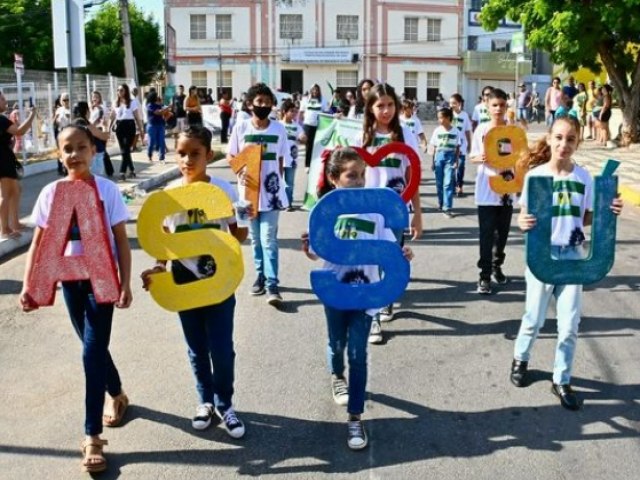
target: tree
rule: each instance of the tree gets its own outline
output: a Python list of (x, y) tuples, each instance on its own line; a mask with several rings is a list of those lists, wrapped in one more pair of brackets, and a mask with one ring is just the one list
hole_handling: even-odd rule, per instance
[[(86, 73), (102, 74), (111, 73), (117, 76), (125, 76), (124, 57), (124, 52), (121, 23), (119, 15), (119, 6), (117, 2), (103, 5), (98, 12), (85, 26), (85, 34), (87, 57)], [(139, 83), (143, 85), (149, 83), (162, 67), (164, 48), (161, 39), (159, 26), (150, 15), (146, 18), (141, 9), (130, 3), (129, 14), (133, 52), (137, 69)]]
[(13, 53), (20, 53), (24, 55), (26, 69), (53, 70), (53, 43), (51, 11), (51, 0), (0, 0), (0, 36), (3, 40), (3, 44), (0, 50), (0, 67), (12, 67), (14, 62)]
[(482, 27), (495, 31), (500, 20), (505, 17), (524, 25), (528, 46), (549, 52), (553, 62), (564, 65), (567, 70), (575, 70), (581, 66), (589, 68), (597, 74), (601, 68), (600, 61), (605, 67), (614, 87), (618, 92), (623, 115), (623, 144), (640, 141), (640, 47), (640, 16), (636, 15), (640, 6), (640, 0), (487, 0), (481, 12)]

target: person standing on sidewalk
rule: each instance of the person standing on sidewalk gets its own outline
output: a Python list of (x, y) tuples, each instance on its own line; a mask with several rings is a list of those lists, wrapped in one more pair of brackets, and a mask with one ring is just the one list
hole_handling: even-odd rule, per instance
[[(199, 397), (200, 403), (192, 420), (192, 427), (197, 430), (203, 430), (209, 427), (214, 416), (218, 417), (230, 437), (237, 439), (245, 435), (245, 427), (234, 410), (232, 402), (235, 372), (235, 354), (233, 340), (234, 315), (236, 300), (233, 294), (220, 303), (178, 312)], [(203, 182), (213, 185), (223, 190), (232, 204), (238, 200), (238, 195), (230, 184), (224, 180), (207, 176), (207, 165), (213, 158), (211, 133), (204, 127), (190, 127), (184, 132), (180, 133), (176, 153), (182, 177), (166, 187), (171, 188)], [(170, 232), (195, 230), (199, 228), (213, 228), (227, 231), (241, 243), (247, 238), (247, 229), (238, 227), (235, 217), (216, 219), (203, 218), (202, 210), (193, 209), (185, 212), (172, 215), (165, 221), (165, 228)], [(214, 276), (216, 272), (216, 259), (207, 254), (199, 257), (186, 258), (172, 261), (171, 268), (174, 280), (179, 285)], [(154, 274), (166, 271), (166, 262), (158, 261), (155, 266), (142, 272), (143, 289), (148, 290)]]
[[(100, 437), (104, 426), (113, 427), (120, 425), (129, 402), (122, 388), (121, 379), (109, 352), (109, 346), (114, 308), (128, 308), (133, 300), (130, 287), (131, 253), (125, 226), (129, 215), (117, 185), (107, 179), (92, 176), (90, 166), (95, 150), (93, 137), (86, 125), (72, 124), (59, 131), (58, 144), (61, 158), (69, 175), (44, 187), (35, 204), (32, 217), (35, 225), (34, 235), (26, 260), (23, 288), (19, 299), (22, 309), (27, 312), (37, 308), (25, 287), (31, 283), (32, 270), (35, 253), (42, 241), (44, 228), (54, 228), (48, 222), (56, 187), (62, 182), (81, 181), (94, 185), (103, 206), (103, 212), (95, 212), (97, 216), (103, 214), (109, 237), (109, 247), (117, 261), (120, 284), (120, 292), (118, 302), (105, 304), (96, 303), (91, 284), (88, 280), (62, 282), (62, 292), (74, 328), (83, 343), (83, 359), (85, 379), (85, 438), (82, 444), (83, 459), (82, 467), (85, 472), (94, 473), (104, 471), (108, 465), (102, 451), (107, 442)], [(80, 239), (72, 234), (66, 248), (65, 256), (83, 255), (83, 242), (92, 241), (92, 237)]]
[(131, 151), (133, 141), (136, 134), (136, 123), (139, 130), (143, 132), (144, 129), (140, 112), (137, 106), (138, 102), (134, 102), (131, 97), (128, 85), (123, 83), (118, 87), (116, 100), (111, 111), (111, 130), (115, 121), (115, 130), (121, 153), (120, 180), (124, 181), (128, 170), (130, 171), (130, 176), (135, 178), (135, 170), (132, 158)]
[(6, 97), (0, 91), (0, 241), (19, 237), (25, 227), (19, 223), (19, 207), (21, 191), (18, 175), (18, 170), (21, 166), (12, 148), (12, 136), (23, 135), (30, 129), (36, 113), (35, 109), (31, 109), (26, 120), (18, 126), (13, 123), (5, 114), (7, 107)]
[(159, 154), (159, 161), (164, 163), (166, 152), (165, 134), (166, 124), (165, 117), (170, 107), (165, 107), (162, 103), (162, 98), (154, 91), (148, 95), (146, 108), (148, 121), (147, 124), (147, 133), (149, 138), (147, 154), (150, 162), (152, 161), (153, 152), (158, 150)]
[(201, 102), (198, 96), (197, 86), (191, 86), (189, 89), (189, 95), (185, 98), (183, 106), (187, 116), (187, 120), (188, 126), (202, 126), (203, 124)]
[(318, 84), (313, 84), (309, 92), (308, 97), (304, 98), (300, 106), (300, 114), (302, 117), (302, 122), (305, 135), (308, 140), (305, 152), (305, 167), (308, 171), (311, 163), (313, 146), (315, 141), (315, 137), (318, 125), (319, 113), (328, 112), (328, 108), (326, 100), (322, 96), (320, 88)]
[(222, 92), (218, 105), (220, 110), (221, 126), (221, 130), (220, 134), (221, 144), (224, 144), (228, 143), (229, 128), (230, 122), (233, 112), (233, 110), (230, 98), (230, 93), (226, 90)]
[(186, 130), (187, 124), (186, 112), (184, 108), (184, 103), (186, 96), (184, 93), (184, 86), (179, 84), (178, 88), (178, 92), (173, 96), (172, 101), (172, 112), (176, 119), (174, 151), (177, 147), (177, 143), (179, 134), (183, 131)]
[[(553, 177), (553, 189), (551, 203), (553, 212), (550, 244), (552, 258), (558, 260), (576, 260), (585, 258), (584, 244), (585, 240), (584, 228), (592, 223), (593, 180), (587, 170), (575, 164), (572, 158), (579, 144), (580, 124), (571, 116), (557, 117), (547, 135), (538, 141), (525, 160), (524, 165), (527, 170), (520, 202), (521, 209), (518, 218), (518, 224), (524, 233), (536, 228), (536, 218), (527, 211), (527, 180), (531, 177)], [(556, 347), (551, 390), (565, 409), (580, 410), (580, 403), (570, 384), (581, 313), (583, 285), (558, 285), (546, 284), (537, 279), (527, 267), (525, 272), (526, 286), (525, 310), (515, 343), (510, 376), (511, 381), (517, 388), (528, 385), (528, 367), (531, 350), (540, 330), (544, 326), (549, 302), (554, 295), (556, 302), (558, 338)], [(610, 207), (614, 214), (620, 215), (624, 202), (616, 197)]]

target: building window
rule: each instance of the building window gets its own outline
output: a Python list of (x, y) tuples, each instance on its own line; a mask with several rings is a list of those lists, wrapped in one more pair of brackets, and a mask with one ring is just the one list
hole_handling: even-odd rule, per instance
[(337, 40), (358, 40), (358, 15), (337, 15)]
[(441, 74), (438, 72), (427, 72), (427, 101), (435, 101), (437, 96), (440, 92), (440, 80)]
[(405, 98), (410, 99), (417, 99), (418, 72), (404, 72), (404, 90)]
[(418, 42), (418, 17), (405, 17), (404, 22), (404, 42)]
[(481, 10), (484, 3), (484, 0), (471, 0), (471, 4), (470, 9), (473, 10), (479, 11)]
[(198, 87), (206, 87), (207, 85), (207, 72), (205, 71), (192, 71), (191, 74), (191, 85)]
[(504, 39), (493, 39), (491, 42), (491, 50), (495, 52), (509, 52), (510, 50), (510, 40)]
[(478, 50), (478, 36), (473, 35), (469, 35), (468, 37), (467, 46), (467, 50), (471, 51), (475, 51)]
[(190, 15), (190, 40), (202, 40), (206, 39), (206, 15)]
[(358, 82), (358, 71), (336, 70), (336, 87), (344, 94), (347, 90), (351, 90), (355, 92)]
[(230, 40), (232, 37), (232, 17), (229, 13), (224, 15), (215, 15), (216, 35), (216, 40)]
[(292, 40), (297, 39), (303, 39), (303, 16), (300, 14), (280, 14), (280, 39), (288, 39)]
[(429, 18), (427, 21), (427, 42), (441, 42), (441, 23), (442, 23), (441, 19), (436, 19)]
[[(232, 73), (231, 69), (226, 71), (222, 71), (221, 81), (217, 84), (218, 90), (218, 99), (220, 98), (223, 92), (227, 92), (233, 98), (232, 83)], [(218, 80), (220, 80), (219, 73), (218, 74)]]

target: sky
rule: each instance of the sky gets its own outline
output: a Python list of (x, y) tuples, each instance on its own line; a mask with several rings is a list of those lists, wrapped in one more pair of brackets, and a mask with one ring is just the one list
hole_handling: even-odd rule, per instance
[[(134, 3), (139, 7), (147, 14), (151, 14), (159, 24), (162, 27), (164, 18), (164, 4), (163, 0), (130, 0), (130, 3)], [(164, 30), (163, 28), (160, 29)]]

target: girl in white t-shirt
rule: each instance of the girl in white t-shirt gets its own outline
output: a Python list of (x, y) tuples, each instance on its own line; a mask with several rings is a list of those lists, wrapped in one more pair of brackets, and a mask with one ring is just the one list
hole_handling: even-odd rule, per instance
[[(234, 411), (232, 403), (235, 373), (234, 362), (233, 325), (236, 300), (233, 294), (222, 302), (198, 308), (178, 312), (186, 343), (199, 397), (199, 403), (192, 421), (192, 427), (197, 430), (203, 430), (209, 427), (214, 416), (219, 418), (223, 427), (232, 438), (241, 438), (245, 432), (245, 426)], [(178, 166), (182, 174), (181, 178), (169, 185), (170, 188), (202, 182), (210, 183), (222, 189), (233, 204), (238, 200), (237, 193), (228, 182), (207, 175), (207, 165), (213, 158), (211, 147), (212, 135), (206, 128), (196, 125), (179, 134), (176, 153)], [(238, 227), (235, 217), (208, 220), (201, 210), (195, 208), (189, 211), (171, 215), (165, 222), (165, 228), (170, 232), (194, 230), (198, 228), (214, 228), (230, 232), (240, 243), (247, 238), (247, 229)], [(172, 261), (171, 269), (175, 283), (182, 284), (214, 276), (217, 269), (217, 260), (209, 254)], [(166, 271), (166, 261), (157, 261), (155, 266), (142, 272), (143, 288), (147, 290), (153, 279), (153, 274)]]
[(456, 93), (451, 96), (449, 101), (453, 114), (453, 125), (457, 128), (460, 133), (462, 142), (460, 148), (460, 154), (458, 158), (458, 163), (456, 171), (456, 195), (461, 198), (464, 194), (463, 190), (466, 158), (469, 152), (471, 146), (472, 124), (467, 112), (463, 110), (464, 104), (464, 99), (460, 94)]
[[(33, 212), (33, 222), (36, 226), (31, 246), (27, 255), (23, 288), (20, 299), (23, 311), (31, 311), (37, 308), (26, 289), (31, 280), (34, 257), (43, 237), (44, 229), (56, 227), (47, 225), (57, 185), (61, 182), (83, 181), (96, 186), (103, 208), (105, 223), (111, 227), (108, 231), (111, 247), (117, 260), (120, 283), (119, 300), (114, 304), (100, 304), (96, 302), (89, 280), (62, 282), (63, 295), (73, 325), (83, 344), (83, 355), (85, 378), (85, 439), (82, 445), (84, 457), (81, 467), (87, 472), (94, 473), (106, 470), (106, 461), (103, 455), (103, 447), (108, 442), (100, 438), (104, 426), (113, 427), (120, 425), (129, 401), (122, 389), (120, 377), (108, 350), (114, 308), (128, 308), (133, 300), (130, 286), (131, 254), (125, 227), (129, 214), (117, 186), (109, 180), (91, 174), (90, 167), (95, 151), (94, 139), (87, 127), (71, 124), (60, 131), (57, 138), (61, 159), (68, 172), (67, 177), (45, 186), (37, 199)], [(65, 255), (70, 256), (81, 255), (83, 251), (77, 228), (72, 227)]]
[[(362, 144), (370, 153), (374, 153), (381, 146), (391, 142), (403, 142), (412, 148), (419, 157), (419, 148), (414, 134), (409, 130), (401, 125), (399, 116), (400, 108), (400, 103), (393, 87), (385, 83), (374, 85), (369, 91), (365, 102)], [(400, 194), (405, 188), (412, 173), (409, 161), (405, 155), (397, 154), (390, 154), (375, 167), (366, 167), (366, 187), (385, 187), (393, 189)], [(419, 189), (416, 190), (411, 200), (414, 214), (410, 226), (410, 233), (413, 240), (418, 239), (422, 234), (422, 216)], [(373, 343), (381, 343), (383, 339), (380, 321), (390, 321), (393, 317), (393, 306), (389, 305), (381, 310), (380, 314), (374, 320), (369, 341)], [(403, 246), (404, 236), (404, 229), (394, 231), (399, 244)]]
[[(553, 204), (551, 254), (556, 260), (584, 259), (583, 243), (585, 239), (584, 228), (592, 223), (592, 203), (593, 193), (592, 180), (588, 172), (573, 162), (572, 157), (579, 143), (580, 125), (576, 119), (566, 116), (555, 120), (548, 134), (533, 147), (523, 167), (531, 170), (527, 173), (520, 201), (521, 210), (517, 220), (521, 230), (525, 232), (536, 227), (536, 218), (527, 212), (527, 178), (534, 176), (553, 176)], [(545, 322), (548, 305), (552, 295), (556, 297), (558, 332), (553, 373), (552, 393), (559, 399), (562, 406), (571, 410), (579, 410), (580, 403), (570, 385), (573, 362), (580, 320), (582, 285), (554, 285), (542, 283), (526, 268), (525, 277), (527, 285), (525, 311), (515, 344), (511, 373), (511, 380), (518, 388), (526, 385), (531, 348)], [(623, 205), (622, 200), (615, 198), (610, 207), (614, 214), (619, 215)]]
[(295, 174), (298, 162), (298, 143), (306, 143), (306, 137), (300, 125), (297, 121), (298, 115), (298, 111), (295, 102), (291, 99), (285, 99), (281, 106), (282, 118), (281, 122), (287, 133), (287, 145), (289, 149), (290, 155), (285, 158), (284, 171), (284, 178), (286, 185), (285, 189), (289, 204), (288, 211), (293, 211), (293, 197), (295, 178)]
[[(325, 305), (328, 333), (328, 353), (329, 367), (332, 377), (332, 395), (335, 402), (340, 405), (347, 406), (348, 418), (348, 432), (347, 441), (348, 447), (354, 450), (364, 449), (368, 443), (366, 431), (361, 419), (364, 408), (367, 377), (367, 337), (374, 317), (378, 309), (349, 310), (339, 310)], [(323, 187), (318, 193), (319, 198), (335, 188), (361, 188), (365, 186), (365, 163), (352, 148), (340, 148), (333, 151), (325, 166)], [(378, 214), (340, 215), (334, 229), (339, 238), (358, 240), (379, 240), (396, 241), (394, 233), (384, 226), (384, 218)], [(375, 265), (338, 265), (325, 261), (323, 269), (333, 271), (340, 282), (347, 283), (374, 283), (380, 281), (379, 267)], [(319, 258), (309, 247), (308, 234), (302, 234), (303, 250), (310, 259), (315, 260)], [(343, 358), (347, 351), (349, 367), (349, 380), (344, 377), (345, 363)], [(404, 256), (410, 261), (413, 257), (413, 253), (409, 247), (403, 247)]]
[(320, 88), (318, 84), (313, 84), (309, 91), (309, 95), (302, 100), (300, 107), (300, 113), (302, 120), (304, 132), (308, 140), (307, 147), (305, 151), (305, 169), (310, 167), (312, 151), (318, 124), (318, 118), (319, 114), (328, 111), (328, 106), (326, 101), (322, 96)]

